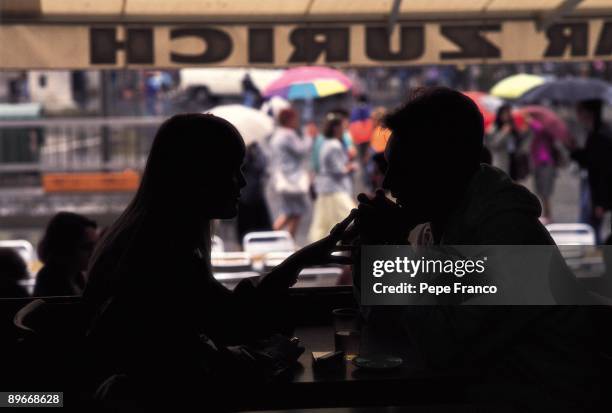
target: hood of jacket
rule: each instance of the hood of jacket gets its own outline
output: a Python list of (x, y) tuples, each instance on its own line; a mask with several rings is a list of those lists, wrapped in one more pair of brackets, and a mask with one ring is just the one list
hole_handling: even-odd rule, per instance
[(472, 178), (462, 200), (447, 221), (442, 239), (444, 244), (449, 244), (472, 238), (469, 234), (474, 234), (485, 223), (508, 212), (515, 214), (524, 214), (535, 219), (540, 217), (542, 209), (538, 198), (525, 187), (512, 181), (508, 175), (498, 168), (482, 163), (479, 170)]

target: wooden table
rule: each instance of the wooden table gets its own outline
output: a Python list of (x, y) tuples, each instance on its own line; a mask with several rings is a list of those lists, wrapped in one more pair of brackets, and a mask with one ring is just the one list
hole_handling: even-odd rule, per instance
[(273, 384), (260, 387), (249, 392), (250, 401), (246, 407), (253, 410), (272, 409), (326, 407), (400, 406), (405, 405), (458, 403), (464, 399), (462, 380), (458, 379), (456, 374), (448, 374), (442, 375), (428, 372), (422, 367), (417, 355), (411, 360), (405, 360), (403, 365), (399, 368), (382, 372), (365, 371), (357, 368), (349, 361), (345, 361), (337, 368), (321, 370), (313, 367), (312, 351), (334, 351), (333, 327), (329, 326), (297, 328), (296, 333), (306, 350), (299, 360), (299, 365), (285, 378)]

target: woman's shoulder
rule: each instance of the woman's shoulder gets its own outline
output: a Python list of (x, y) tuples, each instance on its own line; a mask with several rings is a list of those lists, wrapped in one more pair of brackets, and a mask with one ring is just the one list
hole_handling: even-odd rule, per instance
[(324, 139), (322, 146), (326, 152), (332, 152), (343, 151), (343, 146), (339, 139)]
[(285, 137), (290, 136), (296, 135), (296, 133), (293, 129), (285, 127), (280, 126), (279, 125), (274, 132), (273, 136)]
[(296, 133), (291, 129), (282, 127), (278, 127), (274, 132), (270, 139), (270, 143), (272, 147), (286, 144), (286, 142), (290, 141)]

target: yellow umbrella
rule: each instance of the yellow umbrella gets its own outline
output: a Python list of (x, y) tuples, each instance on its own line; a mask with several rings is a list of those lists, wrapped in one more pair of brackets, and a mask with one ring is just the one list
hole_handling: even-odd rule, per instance
[(330, 96), (335, 94), (344, 93), (347, 91), (347, 86), (335, 79), (325, 79), (314, 82), (317, 93), (319, 97), (323, 97)]
[(517, 99), (531, 89), (544, 83), (546, 81), (543, 77), (536, 75), (522, 73), (520, 74), (513, 75), (503, 79), (494, 85), (490, 91), (491, 95), (507, 99)]

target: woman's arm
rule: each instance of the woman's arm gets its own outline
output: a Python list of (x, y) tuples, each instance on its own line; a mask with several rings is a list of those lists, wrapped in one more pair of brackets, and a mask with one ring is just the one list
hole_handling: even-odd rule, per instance
[(290, 134), (289, 132), (285, 137), (285, 142), (284, 146), (285, 150), (294, 156), (298, 157), (302, 157), (306, 155), (310, 150), (312, 146), (313, 142), (312, 138), (306, 138), (308, 137), (301, 138), (292, 130)]
[(303, 248), (293, 254), (267, 274), (261, 277), (258, 287), (260, 289), (270, 291), (283, 291), (289, 288), (295, 284), (301, 270), (309, 266), (322, 265), (333, 263), (350, 265), (353, 260), (349, 257), (332, 255), (333, 252), (340, 251), (344, 249), (336, 245), (344, 236), (347, 228), (353, 221), (356, 214), (357, 210), (353, 210), (343, 221), (339, 223), (331, 230), (330, 235)]
[(324, 160), (327, 172), (335, 178), (340, 179), (348, 173), (350, 173), (355, 167), (353, 163), (347, 162), (346, 156), (341, 148), (333, 148), (327, 152)]

